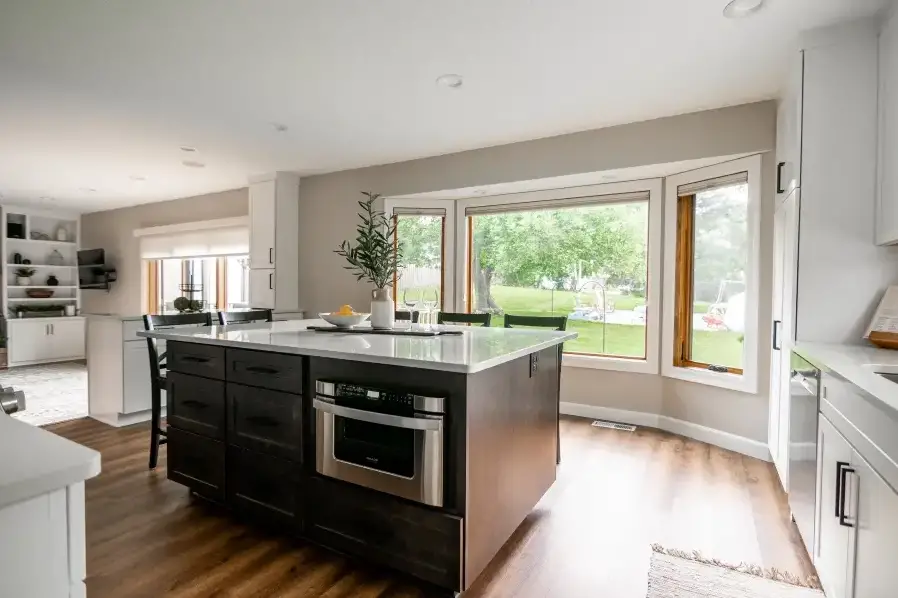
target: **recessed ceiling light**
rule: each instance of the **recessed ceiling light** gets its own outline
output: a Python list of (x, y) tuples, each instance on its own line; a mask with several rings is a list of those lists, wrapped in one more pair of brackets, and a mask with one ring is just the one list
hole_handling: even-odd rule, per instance
[(184, 152), (190, 153), (197, 152), (197, 150), (195, 147), (187, 146), (180, 146), (180, 150)]
[(274, 129), (277, 132), (281, 133), (285, 132), (289, 130), (289, 128), (287, 125), (280, 123), (274, 122), (270, 124)]
[(141, 175), (131, 175), (129, 178), (133, 181), (138, 182), (142, 182), (146, 180), (146, 177)]
[(183, 166), (191, 168), (204, 168), (205, 164), (201, 162), (190, 160), (185, 160), (181, 162)]
[(444, 74), (436, 79), (436, 83), (440, 86), (452, 89), (458, 89), (462, 87), (463, 83), (463, 79), (460, 75), (454, 74)]
[(726, 6), (723, 11), (724, 16), (728, 18), (744, 18), (757, 11), (762, 7), (764, 0), (731, 0)]

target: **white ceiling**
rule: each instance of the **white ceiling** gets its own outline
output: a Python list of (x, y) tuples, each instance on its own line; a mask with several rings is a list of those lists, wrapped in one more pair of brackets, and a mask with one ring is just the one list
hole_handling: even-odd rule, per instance
[[(429, 156), (776, 97), (785, 65), (801, 30), (877, 12), (886, 0), (769, 0), (762, 11), (743, 21), (722, 18), (723, 0), (168, 0), (3, 0), (0, 6), (0, 193), (4, 202), (25, 202), (92, 211), (244, 186), (249, 175), (285, 169), (310, 174)], [(460, 91), (436, 87), (435, 78), (444, 73), (462, 73), (465, 83)], [(203, 161), (206, 169), (185, 168), (184, 159)], [(197, 154), (182, 153), (181, 145), (197, 147)], [(272, 122), (288, 125), (287, 132), (277, 132)]]

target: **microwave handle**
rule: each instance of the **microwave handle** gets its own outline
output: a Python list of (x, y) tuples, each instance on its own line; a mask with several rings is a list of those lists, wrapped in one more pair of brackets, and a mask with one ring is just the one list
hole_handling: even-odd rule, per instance
[(443, 427), (443, 418), (438, 416), (430, 416), (426, 418), (416, 418), (404, 417), (376, 412), (362, 410), (341, 406), (326, 402), (316, 398), (313, 403), (314, 408), (320, 411), (346, 418), (377, 424), (400, 428), (419, 430), (440, 431)]

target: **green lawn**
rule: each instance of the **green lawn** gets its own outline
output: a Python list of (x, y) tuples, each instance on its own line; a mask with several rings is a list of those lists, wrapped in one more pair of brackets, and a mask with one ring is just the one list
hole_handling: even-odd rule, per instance
[[(619, 324), (608, 324), (578, 320), (569, 320), (568, 329), (579, 333), (578, 338), (565, 344), (566, 352), (599, 353), (624, 356), (645, 357), (645, 327), (641, 325)], [(492, 288), (493, 297), (506, 313), (540, 316), (555, 315), (569, 315), (573, 309), (575, 293), (570, 291), (555, 291), (531, 288), (497, 286)], [(693, 360), (741, 368), (742, 356), (741, 334), (727, 331), (694, 331), (693, 336)], [(608, 300), (613, 301), (616, 310), (633, 310), (636, 306), (645, 304), (645, 299), (629, 295), (609, 294)], [(695, 313), (705, 313), (708, 303), (696, 304)], [(493, 325), (502, 326), (505, 319), (501, 316), (492, 318)]]

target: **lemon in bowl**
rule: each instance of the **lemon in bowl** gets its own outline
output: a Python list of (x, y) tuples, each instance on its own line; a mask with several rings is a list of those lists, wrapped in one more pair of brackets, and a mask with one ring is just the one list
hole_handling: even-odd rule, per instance
[(325, 312), (319, 313), (319, 317), (329, 323), (339, 328), (350, 328), (360, 324), (368, 319), (371, 314), (363, 313), (356, 313), (350, 305), (342, 305), (338, 311), (334, 312)]

